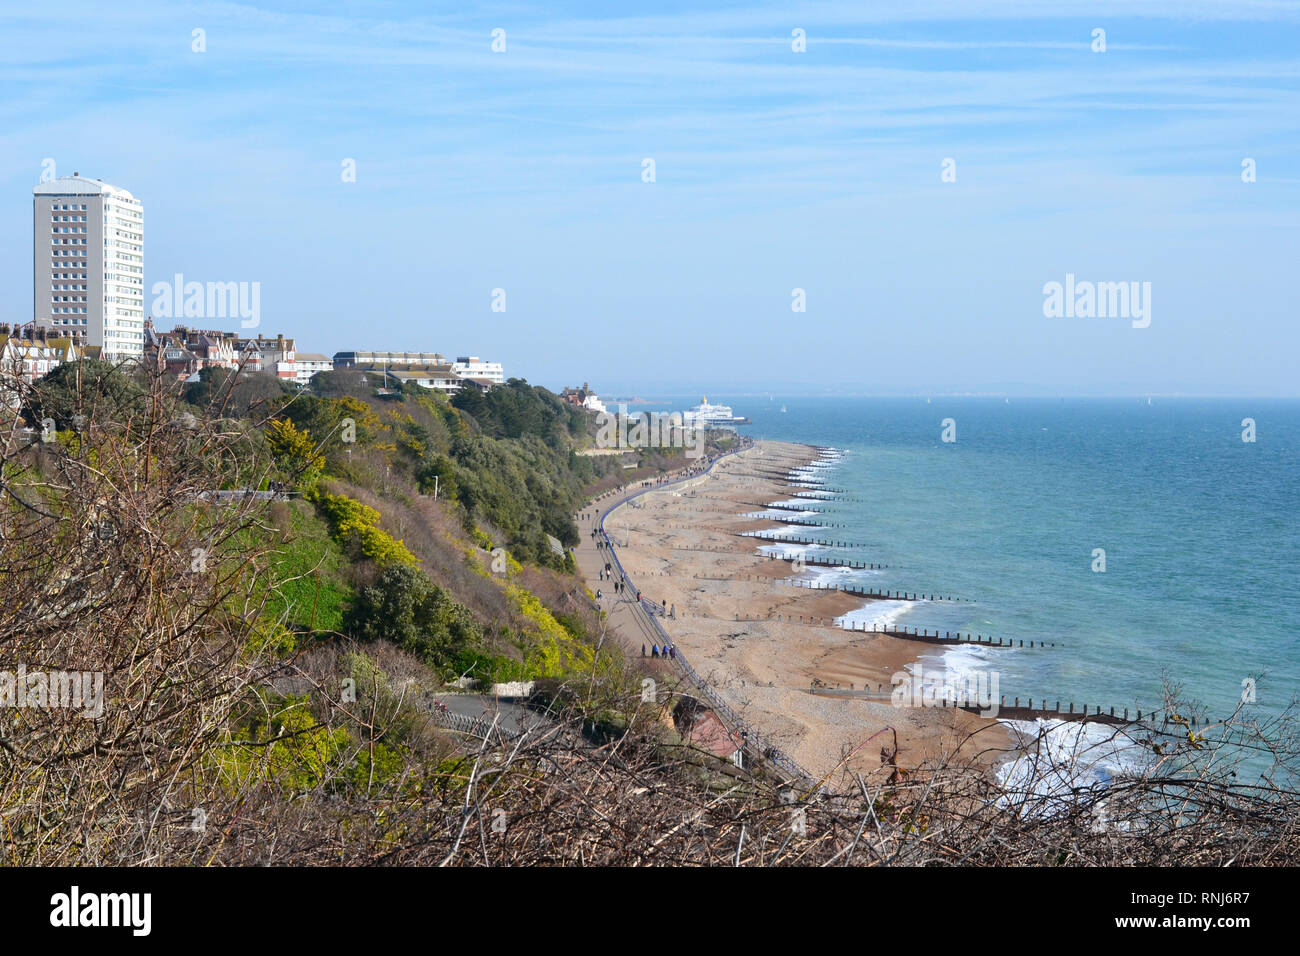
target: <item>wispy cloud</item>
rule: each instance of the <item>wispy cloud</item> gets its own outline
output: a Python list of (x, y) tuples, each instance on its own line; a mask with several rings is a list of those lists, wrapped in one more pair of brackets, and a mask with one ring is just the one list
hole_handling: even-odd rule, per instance
[[(1045, 4), (1031, 0), (729, 5), (630, 15), (619, 5), (569, 2), (549, 10), (504, 3), (433, 11), (426, 3), (346, 1), (304, 13), (299, 3), (121, 3), (7, 10), (0, 24), (0, 206), (6, 287), (28, 287), (30, 188), (47, 156), (65, 170), (120, 179), (146, 200), (148, 268), (263, 279), (280, 324), (322, 350), (346, 347), (365, 328), (367, 344), (490, 351), (548, 374), (581, 377), (586, 360), (631, 376), (637, 327), (698, 341), (695, 327), (731, 329), (727, 310), (788, 322), (788, 287), (818, 282), (818, 334), (845, 342), (816, 376), (853, 377), (853, 346), (888, 340), (892, 332), (863, 333), (883, 310), (1009, 378), (1023, 351), (1024, 309), (1042, 283), (1076, 261), (1164, 276), (1166, 353), (1210, 376), (1220, 293), (1203, 287), (1232, 267), (1260, 276), (1252, 315), (1267, 328), (1282, 328), (1284, 292), (1267, 267), (1285, 264), (1299, 218), (1300, 4), (1259, 0), (1136, 0)], [(1084, 333), (1069, 357), (1043, 349), (1026, 357), (1064, 376), (1081, 356), (1105, 373), (1108, 343)], [(485, 314), (486, 288), (519, 286), (520, 320)], [(783, 374), (799, 352), (744, 350), (754, 375)], [(446, 314), (460, 332), (432, 343), (411, 318)], [(904, 378), (933, 367), (901, 346), (889, 366)], [(680, 358), (683, 381), (708, 373), (709, 355)], [(358, 182), (344, 187), (338, 173), (345, 157), (357, 160)], [(1259, 375), (1284, 380), (1274, 355), (1260, 355)], [(1258, 162), (1258, 183), (1240, 182), (1243, 158)], [(506, 30), (507, 52), (491, 52), (492, 29)], [(3, 304), (4, 318), (21, 318), (30, 301)], [(957, 183), (940, 182), (943, 160), (955, 161)], [(656, 183), (641, 182), (643, 159), (655, 159)], [(205, 30), (206, 53), (191, 52), (192, 30)], [(1095, 28), (1106, 30), (1106, 52), (1092, 52)], [(792, 50), (792, 31), (805, 31), (806, 53)], [(979, 298), (987, 285), (1011, 299)]]

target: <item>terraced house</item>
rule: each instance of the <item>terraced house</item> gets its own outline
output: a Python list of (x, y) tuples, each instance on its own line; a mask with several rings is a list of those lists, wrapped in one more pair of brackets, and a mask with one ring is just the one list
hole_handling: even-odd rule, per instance
[(144, 349), (147, 363), (157, 362), (160, 352), (163, 367), (178, 378), (188, 378), (208, 367), (234, 368), (237, 363), (233, 335), (222, 331), (191, 329), (180, 325), (168, 332), (157, 332), (150, 320), (146, 320)]
[(86, 350), (79, 344), (80, 336), (47, 336), (31, 324), (14, 329), (6, 323), (0, 323), (0, 401), (7, 407), (16, 407), (18, 392), (21, 383), (29, 384), (46, 375), (65, 362), (76, 361)]

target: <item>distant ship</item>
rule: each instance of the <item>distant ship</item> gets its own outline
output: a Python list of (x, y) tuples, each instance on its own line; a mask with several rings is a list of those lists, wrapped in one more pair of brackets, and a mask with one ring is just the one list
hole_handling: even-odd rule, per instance
[(785, 405), (783, 404), (780, 410), (781, 413), (786, 413), (787, 409)]
[(683, 413), (684, 423), (705, 428), (726, 427), (751, 423), (749, 418), (735, 416), (730, 406), (710, 404), (706, 396), (702, 396), (700, 404)]

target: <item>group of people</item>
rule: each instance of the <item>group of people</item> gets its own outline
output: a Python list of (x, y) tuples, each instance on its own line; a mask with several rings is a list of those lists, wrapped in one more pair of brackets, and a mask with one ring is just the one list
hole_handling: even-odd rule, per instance
[[(662, 657), (675, 659), (675, 644), (669, 644), (661, 645), (655, 644), (651, 646), (651, 652), (650, 656), (655, 658)], [(646, 645), (642, 644), (642, 656), (646, 657)]]
[[(708, 462), (691, 468), (684, 469), (675, 476), (671, 474), (644, 480), (640, 483), (642, 487), (651, 486), (671, 482), (707, 469)], [(607, 561), (598, 571), (599, 580), (612, 582), (615, 594), (623, 594), (627, 588), (627, 582), (623, 579), (616, 579), (612, 563)], [(651, 646), (651, 657), (675, 657), (675, 647), (669, 644)], [(610, 546), (599, 527), (593, 526), (589, 532), (598, 549), (610, 550)], [(658, 609), (650, 604), (650, 611), (658, 611), (661, 615), (675, 617), (675, 606), (669, 615), (666, 599)], [(620, 494), (626, 491), (626, 486), (599, 496), (596, 500), (600, 500), (611, 494)], [(594, 518), (594, 513), (583, 512), (576, 516), (582, 519)], [(597, 589), (596, 596), (598, 602), (603, 599), (603, 589)], [(642, 593), (638, 589), (635, 599), (639, 604), (642, 600)], [(642, 655), (646, 657), (646, 645), (642, 645)], [(600, 609), (599, 602), (596, 609)]]

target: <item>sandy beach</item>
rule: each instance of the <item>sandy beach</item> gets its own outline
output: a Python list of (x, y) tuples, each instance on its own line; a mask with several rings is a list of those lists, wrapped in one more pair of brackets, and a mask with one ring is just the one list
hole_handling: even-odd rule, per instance
[[(940, 653), (934, 645), (834, 626), (834, 618), (863, 606), (863, 598), (836, 591), (817, 591), (791, 586), (791, 563), (759, 553), (763, 541), (740, 536), (741, 532), (784, 528), (781, 523), (746, 516), (803, 490), (776, 476), (817, 459), (819, 450), (810, 446), (766, 441), (717, 462), (710, 473), (660, 488), (612, 511), (604, 524), (624, 568), (646, 599), (669, 609), (673, 615), (661, 623), (694, 668), (752, 726), (813, 774), (879, 771), (882, 747), (893, 747), (891, 728), (898, 734), (898, 767), (911, 768), (956, 754), (960, 760), (976, 757), (991, 764), (1011, 743), (999, 722), (963, 710), (895, 707), (891, 702), (892, 676), (915, 661)], [(624, 646), (635, 649), (645, 638), (626, 615), (611, 615), (611, 626), (622, 629)], [(598, 581), (598, 560), (580, 554), (580, 564), (593, 590), (610, 583)], [(809, 691), (813, 685), (852, 690), (856, 696), (833, 696)]]

